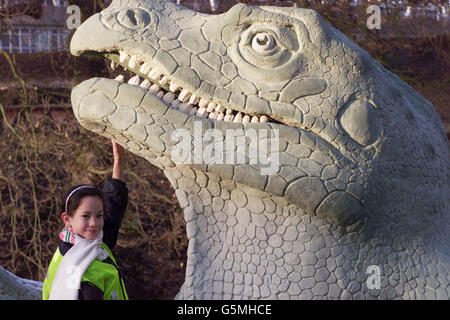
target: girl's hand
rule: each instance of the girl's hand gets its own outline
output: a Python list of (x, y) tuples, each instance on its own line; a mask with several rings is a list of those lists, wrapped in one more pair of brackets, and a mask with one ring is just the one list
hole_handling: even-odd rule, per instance
[(125, 151), (123, 147), (121, 146), (115, 141), (111, 139), (113, 150), (114, 161), (112, 178), (116, 179), (123, 180), (123, 167), (125, 160)]

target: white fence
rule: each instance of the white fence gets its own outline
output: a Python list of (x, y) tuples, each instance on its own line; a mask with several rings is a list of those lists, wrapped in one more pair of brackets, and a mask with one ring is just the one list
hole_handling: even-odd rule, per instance
[(12, 30), (3, 33), (1, 39), (0, 48), (10, 53), (14, 52), (23, 53), (45, 52), (52, 51), (67, 51), (68, 49), (67, 39), (69, 35), (69, 31), (64, 28), (51, 28), (29, 27), (17, 27)]

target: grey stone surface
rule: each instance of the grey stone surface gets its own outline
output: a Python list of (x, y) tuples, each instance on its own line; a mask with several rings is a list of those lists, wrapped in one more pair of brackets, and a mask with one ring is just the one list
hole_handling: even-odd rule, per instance
[(37, 281), (29, 280), (20, 278), (11, 273), (0, 266), (0, 300), (38, 300), (42, 299), (42, 283)]
[[(244, 127), (279, 130), (280, 168), (275, 174), (262, 175), (262, 166), (246, 163), (227, 164), (213, 163), (177, 164), (171, 159), (174, 142), (170, 140), (175, 128), (183, 128), (194, 138), (194, 120), (201, 121), (203, 128), (214, 128), (226, 135), (226, 128), (244, 128), (241, 124), (187, 115), (145, 89), (113, 80), (97, 78), (85, 81), (72, 90), (73, 111), (80, 123), (93, 132), (116, 139), (126, 148), (164, 170), (185, 213), (187, 234), (189, 242), (186, 278), (177, 299), (257, 299), (261, 298), (300, 299), (448, 299), (450, 295), (449, 279), (450, 235), (450, 166), (448, 145), (442, 123), (431, 104), (325, 21), (315, 11), (297, 8), (255, 7), (239, 4), (223, 14), (211, 16), (194, 12), (170, 2), (133, 0), (116, 2), (78, 27), (71, 44), (71, 53), (80, 54), (85, 50), (110, 51), (119, 50), (138, 57), (167, 76), (171, 82), (208, 102), (218, 103), (237, 112), (269, 116), (269, 122), (252, 124)], [(102, 18), (132, 6), (146, 10), (152, 18), (147, 27), (123, 28), (119, 21), (112, 26), (102, 23)], [(371, 266), (379, 269), (379, 287), (371, 287)], [(252, 39), (256, 34), (275, 51), (265, 51), (264, 42)], [(20, 284), (5, 293), (11, 296), (19, 292)], [(87, 34), (98, 34), (102, 41), (97, 41)], [(0, 280), (0, 292), (5, 292), (4, 280)]]

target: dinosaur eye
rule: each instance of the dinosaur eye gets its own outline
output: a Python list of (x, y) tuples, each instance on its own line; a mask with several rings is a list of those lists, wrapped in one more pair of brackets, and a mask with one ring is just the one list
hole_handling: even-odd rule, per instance
[(117, 16), (117, 21), (122, 25), (130, 29), (141, 29), (145, 27), (150, 23), (151, 19), (149, 13), (141, 9), (137, 8), (133, 8), (129, 9), (125, 9), (119, 12)]
[(298, 42), (297, 44), (295, 33), (288, 28), (276, 26), (268, 24), (255, 24), (243, 32), (239, 46), (239, 50), (243, 58), (248, 62), (253, 65), (264, 68), (273, 68), (282, 65), (287, 61), (294, 51), (298, 50)]
[(252, 46), (255, 51), (263, 53), (268, 51), (272, 49), (276, 44), (274, 37), (269, 34), (265, 32), (255, 34), (252, 41)]

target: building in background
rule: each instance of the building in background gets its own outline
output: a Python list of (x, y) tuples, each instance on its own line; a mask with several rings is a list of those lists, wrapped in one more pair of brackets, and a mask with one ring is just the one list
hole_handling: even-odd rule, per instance
[[(10, 53), (14, 52), (21, 53), (29, 53), (55, 51), (68, 51), (67, 39), (70, 33), (66, 25), (67, 14), (66, 11), (66, 4), (64, 0), (44, 0), (37, 2), (41, 7), (41, 14), (39, 20), (27, 15), (14, 16), (10, 19), (2, 19), (2, 28), (0, 48)], [(5, 8), (6, 2), (9, 8), (15, 5), (30, 3), (29, 1), (19, 0), (10, 0), (6, 1), (0, 1), (0, 8)]]
[[(0, 48), (8, 52), (27, 53), (58, 51), (67, 51), (69, 46), (67, 40), (70, 33), (66, 25), (67, 14), (66, 12), (66, 0), (0, 0), (0, 9), (17, 5), (25, 5), (33, 1), (41, 7), (41, 14), (38, 19), (25, 15), (15, 16), (8, 20), (6, 19), (0, 20), (2, 24)], [(438, 5), (428, 4), (410, 6), (404, 1), (398, 1), (385, 1), (379, 5), (382, 16), (387, 16), (387, 11), (400, 8), (397, 21), (402, 20), (402, 23), (406, 22), (406, 27), (398, 28), (397, 23), (390, 17), (384, 20), (380, 30), (376, 31), (381, 38), (413, 38), (443, 34), (448, 34), (450, 25), (446, 23), (448, 20), (449, 2)], [(182, 4), (193, 10), (212, 13), (218, 13), (228, 10), (237, 0), (169, 0), (175, 3)], [(289, 6), (295, 5), (295, 0), (253, 0), (249, 2), (254, 5), (261, 5), (265, 4)], [(363, 28), (368, 15), (364, 13), (356, 14), (357, 19), (365, 19), (360, 24)], [(355, 8), (363, 5), (364, 1), (358, 0), (351, 0), (350, 5)], [(323, 5), (333, 6), (334, 1), (322, 0)], [(111, 1), (103, 1), (107, 5)]]

